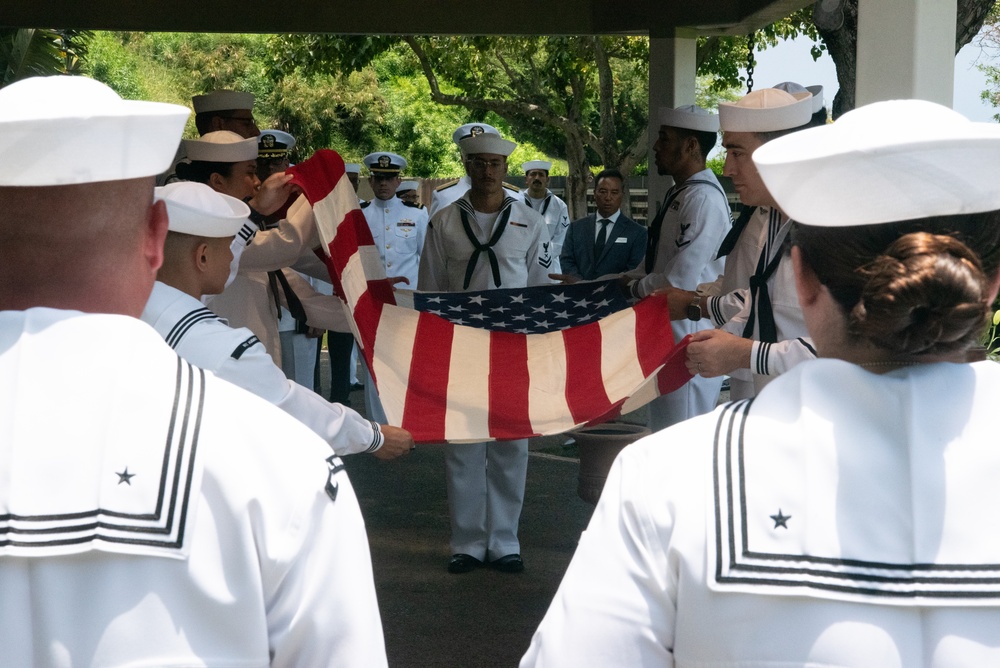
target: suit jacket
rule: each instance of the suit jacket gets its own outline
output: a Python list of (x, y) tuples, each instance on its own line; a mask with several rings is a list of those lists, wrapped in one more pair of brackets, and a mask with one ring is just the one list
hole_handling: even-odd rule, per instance
[(592, 214), (572, 222), (567, 231), (560, 259), (562, 273), (577, 276), (585, 280), (592, 280), (605, 275), (622, 273), (637, 267), (643, 260), (647, 238), (647, 229), (621, 213), (611, 231), (599, 258), (594, 258), (594, 249), (597, 225), (597, 214)]

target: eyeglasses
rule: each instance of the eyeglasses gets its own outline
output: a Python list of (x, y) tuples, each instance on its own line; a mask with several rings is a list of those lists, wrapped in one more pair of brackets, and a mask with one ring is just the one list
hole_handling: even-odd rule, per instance
[(473, 169), (484, 172), (488, 170), (498, 171), (506, 167), (506, 161), (500, 160), (484, 160), (480, 158), (471, 158), (466, 161)]

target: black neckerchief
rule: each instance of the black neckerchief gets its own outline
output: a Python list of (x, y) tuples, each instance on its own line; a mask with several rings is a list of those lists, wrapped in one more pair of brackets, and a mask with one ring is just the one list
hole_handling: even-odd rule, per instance
[(724, 239), (717, 254), (716, 259), (724, 257), (731, 253), (740, 237), (757, 208), (754, 206), (744, 206), (739, 216)]
[[(782, 260), (790, 241), (787, 228), (784, 237), (779, 241), (775, 239), (779, 248), (772, 259), (768, 261), (768, 251), (773, 248), (773, 244), (766, 244), (760, 255), (756, 269), (749, 282), (751, 303), (749, 316), (744, 328), (742, 336), (748, 339), (753, 338), (753, 333), (755, 321), (759, 321), (759, 341), (767, 343), (773, 343), (777, 342), (776, 324), (767, 284), (768, 279), (772, 276)], [(780, 222), (780, 214), (772, 208), (771, 216), (778, 216)]]
[[(296, 322), (295, 333), (305, 333), (308, 329), (306, 322), (307, 318), (301, 301), (292, 289), (283, 273), (279, 271), (267, 271), (269, 290), (275, 304), (278, 321), (282, 317), (281, 312), (282, 308), (278, 290), (279, 286), (284, 294), (289, 311)], [(261, 221), (256, 224), (261, 231), (277, 227), (277, 224), (267, 225)]]
[[(542, 203), (540, 211), (539, 210), (540, 215), (544, 216), (548, 208), (552, 198), (552, 194), (548, 193)], [(530, 197), (525, 193), (524, 200), (528, 207), (533, 209), (533, 205), (531, 204)]]
[[(507, 197), (503, 204), (490, 239), (486, 244), (481, 243), (475, 233), (470, 223), (466, 207), (459, 206), (462, 225), (467, 236), (474, 249), (468, 263), (463, 286), (463, 290), (468, 289), (475, 268), (480, 254), (486, 252), (489, 260), (495, 287), (501, 287), (499, 263), (493, 248), (499, 241), (507, 228), (511, 210), (512, 198)], [(469, 209), (474, 212), (470, 204)]]

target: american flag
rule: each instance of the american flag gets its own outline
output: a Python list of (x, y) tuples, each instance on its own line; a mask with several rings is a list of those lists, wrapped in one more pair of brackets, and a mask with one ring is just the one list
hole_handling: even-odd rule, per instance
[(353, 318), (354, 333), (375, 381), (389, 422), (409, 430), (418, 442), (494, 440), (561, 433), (578, 426), (603, 422), (681, 386), (690, 378), (682, 360), (684, 343), (673, 345), (666, 298), (648, 298), (630, 308), (613, 281), (459, 293), (395, 292), (390, 285), (354, 191), (344, 173), (344, 161), (333, 151), (323, 150), (289, 170), (311, 204), (331, 277)]
[(613, 279), (601, 282), (566, 285), (539, 286), (535, 288), (504, 288), (480, 291), (440, 293), (429, 292), (403, 293), (397, 297), (397, 304), (410, 306), (417, 309), (443, 318), (456, 325), (471, 326), (496, 332), (500, 331), (521, 334), (539, 334), (591, 323), (629, 307), (628, 301)]

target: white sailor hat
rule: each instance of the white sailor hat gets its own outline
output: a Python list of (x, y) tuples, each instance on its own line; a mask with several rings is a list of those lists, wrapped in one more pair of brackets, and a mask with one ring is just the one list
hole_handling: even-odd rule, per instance
[(258, 158), (282, 158), (287, 156), (296, 143), (295, 138), (289, 133), (279, 130), (264, 130), (257, 138), (258, 148)]
[(360, 174), (361, 166), (359, 163), (345, 163), (345, 173)]
[(735, 103), (723, 102), (719, 104), (719, 120), (721, 128), (724, 132), (770, 132), (791, 129), (806, 125), (810, 121), (812, 114), (812, 106), (811, 93), (805, 92), (792, 94), (772, 88), (765, 88), (751, 92)]
[(218, 192), (205, 184), (186, 181), (179, 181), (154, 189), (154, 201), (165, 201), (168, 214), (170, 231), (204, 237), (214, 238), (234, 236), (248, 221), (250, 210), (246, 204), (238, 199)]
[(541, 160), (531, 160), (533, 161), (528, 161), (522, 164), (522, 169), (526, 174), (532, 170), (542, 170), (546, 172), (550, 171), (552, 166), (552, 162)]
[(371, 173), (396, 174), (405, 169), (407, 165), (407, 161), (401, 156), (397, 154), (386, 152), (377, 152), (366, 155), (362, 160)]
[(458, 145), (463, 139), (483, 134), (500, 135), (499, 131), (491, 125), (484, 123), (476, 122), (465, 124), (456, 129), (453, 134), (453, 142)]
[(407, 192), (405, 191), (415, 190), (419, 188), (419, 182), (410, 180), (412, 181), (402, 181), (396, 190), (396, 193)]
[(471, 136), (460, 141), (459, 145), (463, 154), (468, 155), (480, 154), (481, 153), (508, 156), (516, 149), (517, 145), (515, 142), (507, 140), (496, 134), (491, 134), (483, 133), (475, 136)]
[(719, 116), (695, 105), (684, 105), (676, 108), (664, 107), (659, 108), (659, 119), (661, 125), (666, 126), (687, 129), (695, 131), (714, 133), (719, 131)]
[(803, 86), (794, 82), (782, 82), (772, 87), (792, 94), (808, 92), (812, 95), (812, 114), (824, 109), (823, 86), (821, 85)]
[(755, 151), (752, 157), (767, 188), (783, 211), (800, 223), (819, 226), (848, 226), (1000, 210), (1000, 189), (996, 185), (996, 176), (1000, 171), (1000, 126), (994, 123), (973, 123), (950, 108), (921, 100), (899, 100), (874, 103), (843, 114), (835, 123), (806, 130), (768, 142)]
[(223, 130), (207, 133), (198, 139), (187, 139), (183, 141), (188, 159), (195, 161), (230, 163), (256, 159), (258, 155), (258, 147), (257, 138), (245, 138), (233, 132)]
[(206, 94), (193, 96), (192, 101), (195, 113), (243, 109), (248, 110), (253, 109), (255, 99), (253, 94), (245, 92), (228, 90), (216, 90)]
[(160, 174), (169, 167), (174, 157), (189, 111), (185, 106), (164, 103), (124, 100), (106, 85), (83, 76), (53, 76), (23, 79), (0, 89), (0, 186), (55, 186), (132, 179)]

